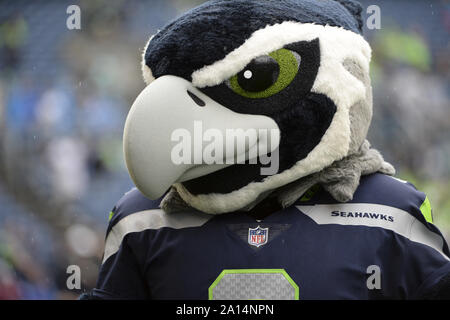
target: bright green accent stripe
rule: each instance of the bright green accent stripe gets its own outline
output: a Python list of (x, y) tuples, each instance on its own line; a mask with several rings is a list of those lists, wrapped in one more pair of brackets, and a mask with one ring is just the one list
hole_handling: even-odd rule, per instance
[(266, 273), (273, 273), (282, 274), (285, 278), (291, 284), (295, 291), (295, 297), (294, 295), (295, 300), (299, 300), (299, 287), (287, 273), (284, 269), (224, 269), (219, 275), (209, 288), (208, 293), (209, 300), (213, 300), (213, 290), (218, 284), (223, 277), (227, 274), (243, 274)]
[(296, 58), (293, 53), (289, 50), (283, 48), (273, 52), (268, 55), (277, 61), (279, 65), (280, 71), (277, 81), (271, 86), (264, 91), (256, 92), (250, 92), (243, 89), (239, 84), (237, 75), (233, 76), (230, 80), (230, 86), (233, 91), (238, 94), (247, 98), (266, 98), (271, 96), (281, 91), (289, 85), (294, 79), (298, 72), (298, 62)]
[(429, 200), (427, 196), (420, 208), (421, 211), (423, 215), (428, 223), (433, 223), (432, 212), (431, 205)]
[(108, 221), (110, 221), (112, 218), (114, 214), (114, 212), (112, 211), (109, 213), (109, 217)]

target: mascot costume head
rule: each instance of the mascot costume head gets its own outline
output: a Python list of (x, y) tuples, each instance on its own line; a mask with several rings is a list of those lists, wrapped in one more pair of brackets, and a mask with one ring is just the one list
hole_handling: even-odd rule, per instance
[[(167, 213), (191, 208), (211, 214), (253, 210), (264, 203), (276, 203), (280, 208), (290, 206), (314, 186), (320, 186), (341, 203), (351, 200), (362, 176), (376, 172), (394, 175), (394, 168), (383, 160), (379, 152), (371, 148), (366, 138), (372, 116), (372, 93), (369, 75), (371, 48), (362, 35), (361, 5), (351, 0), (211, 0), (179, 17), (149, 39), (143, 53), (142, 69), (146, 87), (137, 98), (128, 115), (124, 133), (124, 148), (127, 167), (131, 177), (139, 190), (150, 199), (162, 198), (161, 206)], [(232, 129), (236, 139), (253, 129), (257, 134), (247, 139), (243, 147), (225, 150), (229, 142), (219, 143), (212, 138), (224, 137)], [(264, 173), (269, 165), (260, 161), (251, 161), (255, 158), (276, 161), (276, 172)], [(208, 161), (203, 156), (205, 152), (222, 161)], [(199, 129), (213, 133), (198, 139)], [(190, 139), (180, 140), (182, 132), (191, 134)], [(189, 161), (174, 160), (174, 155)], [(231, 161), (240, 157), (246, 161)]]

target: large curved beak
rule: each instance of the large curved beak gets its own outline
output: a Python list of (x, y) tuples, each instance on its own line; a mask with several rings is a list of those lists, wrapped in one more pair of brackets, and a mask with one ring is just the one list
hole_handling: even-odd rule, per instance
[[(213, 100), (194, 87), (189, 81), (176, 76), (163, 76), (154, 81), (143, 90), (136, 99), (130, 110), (125, 123), (123, 143), (126, 164), (130, 175), (137, 188), (145, 195), (151, 199), (155, 199), (163, 195), (172, 184), (200, 177), (234, 164), (232, 160), (239, 158), (247, 160), (273, 152), (278, 148), (280, 136), (278, 127), (274, 120), (266, 116), (241, 114), (234, 112)], [(245, 135), (246, 142), (244, 146), (233, 148), (234, 153), (224, 149), (229, 145), (229, 141), (222, 144), (215, 141), (216, 150), (213, 154), (223, 155), (223, 161), (212, 163), (203, 159), (202, 155), (206, 148), (211, 148), (213, 138), (226, 137), (231, 131), (238, 140), (240, 135)], [(257, 135), (248, 135), (248, 129), (253, 130)], [(190, 161), (180, 161), (180, 157), (184, 159)]]

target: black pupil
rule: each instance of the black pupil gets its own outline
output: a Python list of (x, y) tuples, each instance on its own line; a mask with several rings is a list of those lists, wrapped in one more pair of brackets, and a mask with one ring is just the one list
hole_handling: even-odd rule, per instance
[(258, 92), (263, 91), (271, 86), (275, 83), (278, 78), (279, 74), (279, 65), (276, 60), (269, 56), (261, 56), (253, 60), (237, 75), (237, 79), (239, 84), (241, 88), (249, 92)]

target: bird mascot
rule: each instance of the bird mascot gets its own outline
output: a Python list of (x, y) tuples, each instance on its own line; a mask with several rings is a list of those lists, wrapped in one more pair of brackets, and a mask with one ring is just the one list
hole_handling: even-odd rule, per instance
[(149, 38), (142, 56), (142, 73), (147, 85), (131, 107), (124, 128), (124, 154), (130, 176), (136, 186), (119, 200), (111, 212), (103, 259), (96, 287), (84, 299), (210, 299), (214, 300), (287, 299), (450, 299), (450, 263), (447, 243), (432, 221), (431, 205), (426, 195), (409, 183), (393, 177), (395, 170), (366, 139), (372, 116), (372, 93), (369, 72), (371, 48), (362, 35), (362, 5), (351, 0), (211, 0), (185, 13)]

